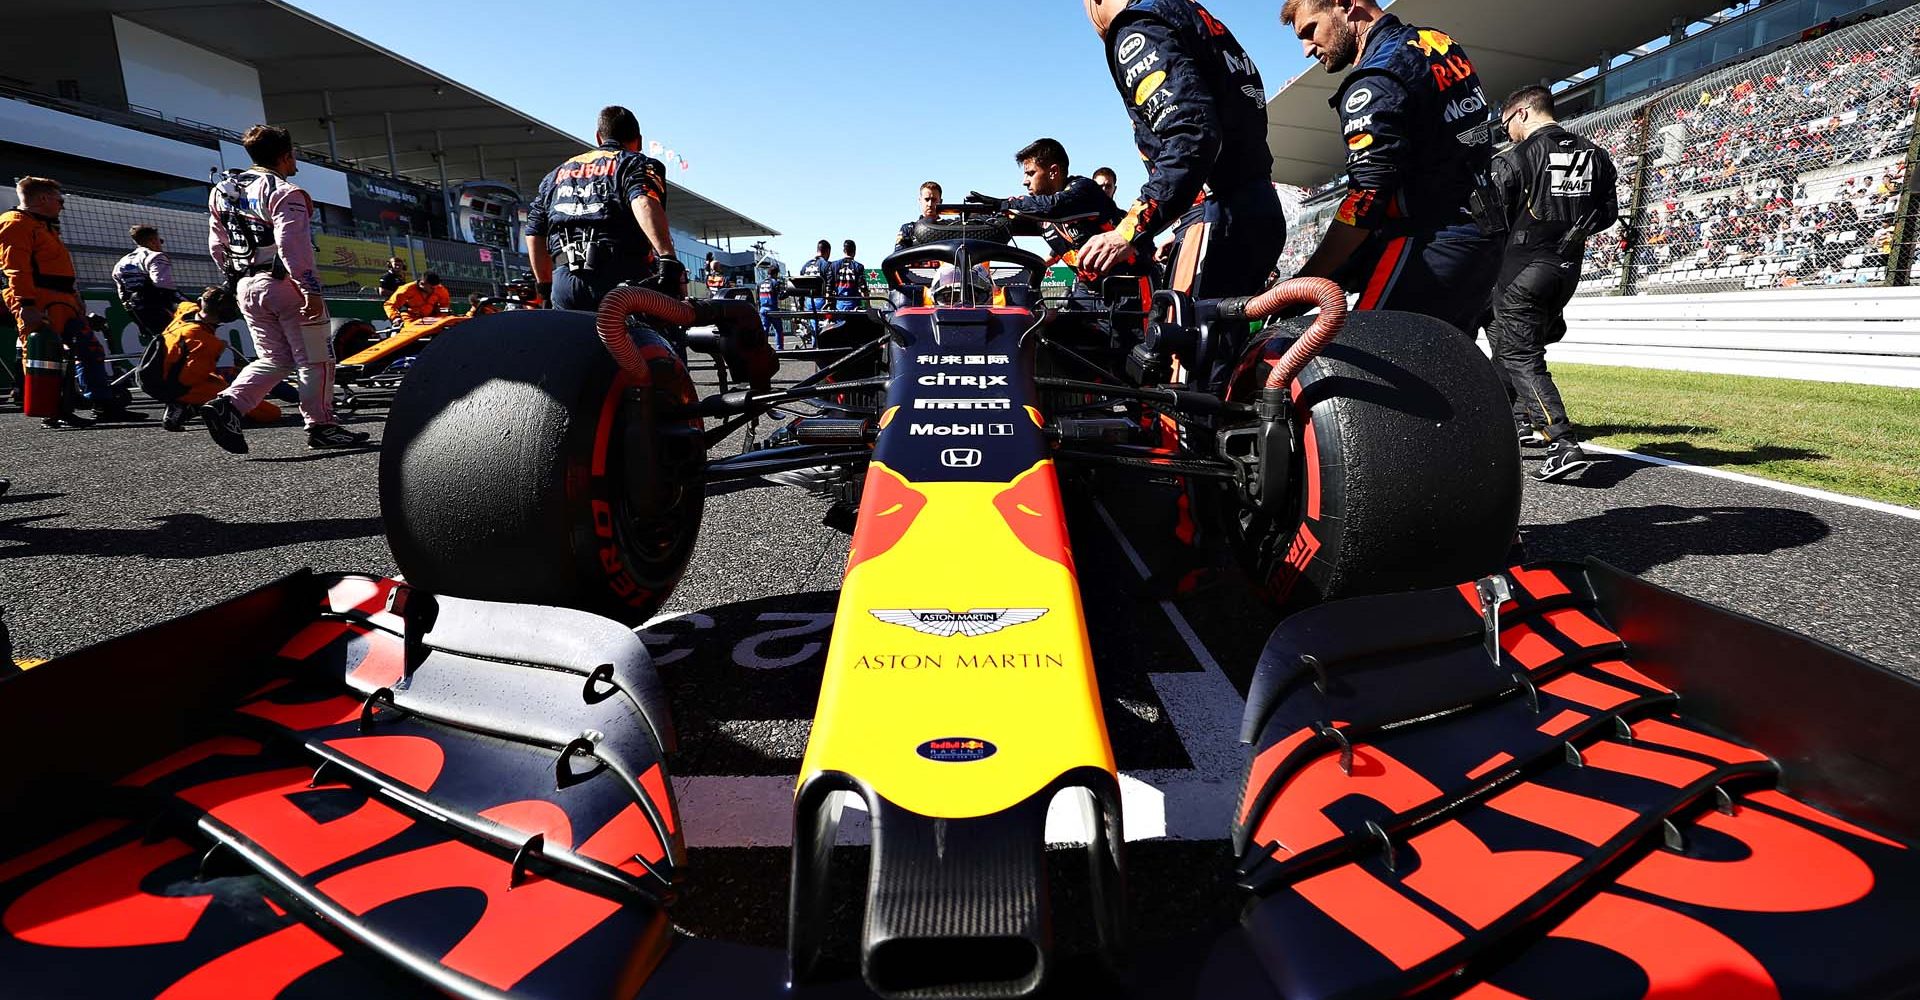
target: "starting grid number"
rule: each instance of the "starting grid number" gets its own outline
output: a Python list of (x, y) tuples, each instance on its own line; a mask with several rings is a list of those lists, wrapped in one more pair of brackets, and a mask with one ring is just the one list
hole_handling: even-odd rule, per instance
[[(825, 642), (818, 640), (805, 640), (790, 651), (784, 651), (786, 644), (812, 636), (823, 636), (830, 632), (835, 616), (831, 613), (805, 612), (762, 612), (755, 617), (756, 624), (776, 626), (758, 630), (734, 644), (730, 652), (732, 664), (743, 669), (776, 670), (791, 668), (818, 658), (825, 652)], [(658, 667), (672, 664), (688, 657), (700, 643), (702, 633), (713, 631), (717, 624), (712, 616), (700, 613), (690, 613), (660, 622), (638, 634), (653, 655), (653, 662)]]

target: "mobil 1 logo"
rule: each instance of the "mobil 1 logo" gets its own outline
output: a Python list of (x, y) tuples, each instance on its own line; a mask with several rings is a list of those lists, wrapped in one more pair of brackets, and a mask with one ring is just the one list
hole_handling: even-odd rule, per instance
[(1013, 435), (1014, 425), (1007, 423), (973, 423), (943, 424), (913, 423), (909, 429), (909, 436), (922, 437), (1004, 437)]

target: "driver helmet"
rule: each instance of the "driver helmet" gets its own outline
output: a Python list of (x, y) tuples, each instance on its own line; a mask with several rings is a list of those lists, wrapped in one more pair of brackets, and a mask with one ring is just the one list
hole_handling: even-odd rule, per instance
[(974, 265), (964, 279), (960, 268), (953, 264), (942, 264), (930, 285), (929, 296), (934, 305), (956, 305), (964, 301), (965, 295), (963, 286), (970, 283), (973, 288), (975, 303), (985, 303), (991, 301), (994, 289), (991, 274), (984, 264)]

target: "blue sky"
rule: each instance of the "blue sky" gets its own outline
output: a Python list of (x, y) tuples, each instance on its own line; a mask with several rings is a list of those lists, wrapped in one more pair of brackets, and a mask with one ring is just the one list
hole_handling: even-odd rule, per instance
[[(918, 184), (935, 178), (955, 201), (972, 189), (1005, 196), (1019, 192), (1012, 152), (1046, 134), (1066, 144), (1076, 174), (1111, 165), (1118, 172), (1123, 207), (1145, 179), (1124, 109), (1107, 73), (1101, 44), (1076, 0), (840, 0), (806, 5), (768, 0), (707, 0), (669, 5), (645, 0), (580, 0), (543, 8), (491, 0), (414, 0), (402, 7), (387, 0), (293, 0), (329, 21), (574, 134), (591, 136), (593, 115), (602, 104), (622, 103), (636, 110), (648, 140), (666, 140), (691, 166), (673, 180), (783, 232), (771, 245), (791, 267), (811, 256), (815, 239), (856, 239), (869, 266), (889, 252), (897, 226), (915, 215)], [(1279, 0), (1212, 0), (1207, 7), (1231, 28), (1259, 65), (1269, 94), (1307, 66), (1296, 41), (1278, 23)]]

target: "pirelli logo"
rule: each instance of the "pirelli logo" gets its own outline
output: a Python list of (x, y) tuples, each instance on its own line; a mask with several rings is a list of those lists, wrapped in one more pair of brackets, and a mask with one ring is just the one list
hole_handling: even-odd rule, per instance
[(965, 410), (1008, 411), (1013, 408), (1012, 400), (1003, 398), (916, 398), (913, 406), (917, 410)]

